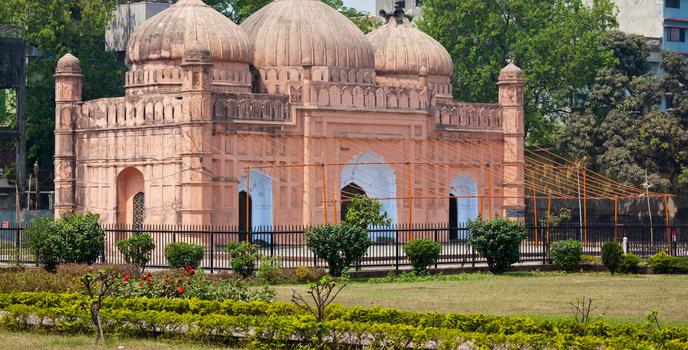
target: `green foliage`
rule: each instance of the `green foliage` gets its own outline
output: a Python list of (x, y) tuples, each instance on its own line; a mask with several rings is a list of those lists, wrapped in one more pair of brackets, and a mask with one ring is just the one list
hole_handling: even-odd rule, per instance
[(598, 0), (592, 9), (578, 0), (568, 0), (543, 2), (536, 0), (425, 0), (423, 18), (418, 22), (418, 27), (442, 43), (452, 56), (455, 67), (453, 81), (455, 97), (461, 100), (480, 102), (494, 102), (497, 98), (497, 79), (508, 58), (513, 58), (525, 73), (526, 87), (526, 124), (529, 140), (541, 144), (550, 144), (555, 141), (557, 127), (560, 117), (576, 107), (576, 95), (592, 82), (599, 69), (613, 65), (613, 52), (602, 44), (605, 32), (615, 26), (614, 3), (609, 0)]
[(183, 268), (187, 266), (190, 266), (194, 268), (198, 268), (203, 258), (204, 252), (204, 247), (200, 245), (191, 244), (183, 242), (168, 244), (165, 250), (165, 257), (168, 263), (171, 268)]
[(417, 282), (440, 281), (469, 281), (489, 279), (494, 276), (490, 273), (466, 273), (445, 275), (443, 274), (431, 274), (420, 275), (410, 272), (404, 272), (397, 274), (391, 271), (387, 276), (380, 278), (372, 278), (367, 280), (366, 283), (370, 284), (393, 283), (412, 283)]
[(122, 95), (123, 90), (125, 66), (117, 62), (115, 53), (106, 51), (104, 42), (105, 32), (114, 14), (115, 1), (91, 0), (47, 0), (43, 1), (21, 0), (0, 1), (0, 17), (6, 23), (18, 25), (23, 29), (27, 43), (38, 48), (45, 56), (29, 60), (26, 68), (27, 84), (26, 89), (27, 141), (28, 159), (27, 164), (33, 164), (35, 160), (39, 161), (42, 170), (53, 167), (54, 145), (54, 118), (55, 114), (54, 93), (54, 74), (57, 61), (64, 54), (71, 53), (79, 58), (84, 76), (84, 100)]
[(326, 274), (326, 271), (301, 265), (300, 265), (294, 269), (294, 278), (295, 282), (305, 283), (303, 282), (309, 283), (314, 282), (318, 280)]
[(386, 211), (383, 211), (383, 203), (378, 200), (369, 198), (364, 195), (357, 195), (351, 200), (343, 223), (353, 226), (361, 227), (361, 228), (366, 229), (371, 226), (385, 226), (391, 224), (391, 219)]
[(623, 261), (623, 249), (619, 243), (614, 241), (606, 242), (602, 247), (601, 254), (602, 262), (609, 272), (613, 274), (619, 271), (622, 265)]
[[(642, 324), (607, 323), (600, 321), (581, 323), (572, 319), (538, 320), (526, 317), (405, 312), (400, 310), (379, 308), (330, 306), (326, 307), (326, 318), (321, 322), (309, 311), (287, 303), (220, 301), (208, 301), (188, 299), (122, 298), (110, 297), (103, 302), (102, 309), (105, 333), (136, 337), (158, 335), (162, 337), (209, 343), (229, 344), (233, 347), (266, 348), (295, 348), (299, 347), (324, 348), (409, 348), (411, 344), (432, 344), (441, 349), (455, 349), (468, 342), (476, 348), (585, 349), (680, 349), (688, 346), (688, 328), (650, 326)], [(2, 324), (6, 329), (29, 331), (57, 331), (68, 334), (92, 332), (88, 313), (83, 307), (89, 303), (86, 297), (75, 294), (17, 293), (13, 294), (0, 294), (0, 308), (3, 312)]]
[(151, 257), (152, 252), (155, 248), (155, 244), (150, 234), (146, 233), (134, 235), (127, 239), (121, 240), (116, 243), (118, 249), (123, 256), (126, 263), (129, 264), (133, 264), (139, 267), (140, 271), (143, 272)]
[(640, 264), (642, 261), (642, 259), (636, 255), (631, 253), (629, 253), (623, 256), (621, 265), (619, 271), (623, 273), (627, 273), (636, 274), (640, 272)]
[(137, 267), (130, 265), (120, 265), (96, 264), (91, 266), (79, 264), (65, 264), (57, 266), (56, 272), (48, 272), (42, 269), (30, 269), (11, 272), (0, 273), (0, 293), (21, 292), (37, 292), (70, 293), (77, 292), (82, 290), (80, 279), (83, 275), (95, 269), (104, 269), (116, 271), (121, 275), (128, 274), (134, 274), (138, 271)]
[(688, 257), (683, 256), (677, 257), (670, 256), (664, 252), (661, 252), (656, 254), (648, 259), (648, 263), (654, 273), (665, 274), (688, 274)]
[(59, 229), (58, 224), (53, 220), (45, 218), (38, 218), (31, 225), (26, 228), (26, 233), (28, 248), (30, 252), (36, 259), (36, 261), (43, 265), (48, 271), (53, 271), (61, 260), (60, 254)]
[(270, 257), (264, 259), (260, 262), (259, 266), (256, 272), (256, 276), (263, 281), (268, 284), (273, 284), (280, 280), (284, 275), (282, 271), (280, 260), (278, 257)]
[(494, 219), (485, 221), (481, 218), (469, 221), (468, 226), (470, 244), (482, 255), (486, 258), (489, 269), (492, 273), (499, 274), (506, 272), (512, 264), (518, 262), (519, 258), (519, 250), (521, 242), (526, 238), (526, 231), (524, 225), (518, 222), (498, 217)]
[(409, 242), (404, 245), (404, 252), (409, 259), (417, 275), (426, 274), (428, 266), (434, 264), (438, 259), (442, 250), (442, 246), (438, 243), (431, 240), (421, 239), (417, 239)]
[(100, 217), (96, 214), (84, 213), (71, 213), (56, 221), (49, 219), (38, 219), (27, 228), (27, 240), (30, 252), (35, 256), (38, 262), (44, 265), (47, 270), (54, 270), (59, 263), (70, 263), (91, 264), (95, 263), (103, 250), (105, 233), (98, 223)]
[(550, 256), (555, 264), (561, 269), (568, 272), (574, 272), (580, 269), (581, 258), (583, 253), (583, 247), (580, 241), (573, 240), (556, 241), (550, 245)]
[(306, 242), (309, 248), (317, 257), (327, 261), (330, 274), (334, 276), (340, 276), (345, 268), (347, 268), (366, 254), (367, 250), (372, 244), (365, 229), (360, 227), (347, 224), (339, 224), (337, 225), (326, 225), (309, 228), (306, 232)]
[(244, 278), (248, 278), (254, 273), (256, 261), (259, 258), (258, 253), (258, 246), (249, 242), (243, 242), (239, 243), (235, 242), (229, 242), (226, 247), (226, 251), (229, 253), (232, 269)]

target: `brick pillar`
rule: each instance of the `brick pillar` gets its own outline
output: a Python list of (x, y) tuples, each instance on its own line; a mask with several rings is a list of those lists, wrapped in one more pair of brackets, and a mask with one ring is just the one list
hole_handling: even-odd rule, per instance
[(81, 104), (83, 76), (81, 70), (79, 60), (71, 54), (67, 54), (58, 61), (55, 76), (55, 95), (56, 109), (55, 132), (55, 159), (54, 163), (55, 169), (55, 197), (54, 206), (56, 219), (67, 213), (72, 212), (76, 209), (76, 148), (75, 125)]
[(499, 78), (499, 103), (502, 109), (504, 145), (503, 164), (503, 195), (502, 216), (521, 220), (525, 219), (525, 190), (524, 169), (525, 165), (524, 154), (524, 140), (525, 136), (524, 129), (525, 119), (524, 100), (524, 85), (523, 74), (520, 68), (510, 62), (501, 72)]
[(180, 126), (181, 130), (181, 191), (180, 218), (181, 224), (202, 225), (212, 224), (212, 178), (210, 174), (212, 170), (212, 153), (210, 145), (212, 141), (212, 81), (211, 76), (213, 66), (208, 48), (203, 46), (197, 39), (185, 50), (182, 62), (182, 121)]

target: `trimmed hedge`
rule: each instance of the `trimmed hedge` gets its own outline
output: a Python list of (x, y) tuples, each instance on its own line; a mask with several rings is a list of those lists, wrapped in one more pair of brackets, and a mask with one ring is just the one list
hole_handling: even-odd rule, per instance
[(648, 259), (649, 265), (654, 273), (665, 274), (688, 274), (688, 256), (674, 257), (669, 255), (664, 252), (659, 252), (661, 253), (656, 254)]
[(583, 247), (581, 242), (576, 240), (564, 240), (552, 243), (550, 247), (550, 255), (554, 263), (562, 270), (568, 272), (574, 272), (580, 270), (581, 259), (583, 252)]
[[(347, 308), (337, 305), (329, 306), (326, 321), (319, 325), (313, 316), (291, 304), (279, 303), (152, 299), (121, 299), (113, 298), (106, 301), (101, 314), (105, 331), (133, 337), (153, 336), (263, 348), (292, 348), (295, 344), (329, 348), (338, 345), (345, 347), (388, 348), (427, 348), (456, 349), (459, 345), (472, 343), (474, 348), (517, 348), (596, 349), (608, 347), (622, 349), (661, 348), (688, 348), (688, 328), (665, 327), (661, 328), (632, 324), (611, 325), (603, 322), (583, 324), (570, 319), (540, 321), (524, 317), (516, 317), (407, 312), (391, 309), (356, 307)], [(15, 293), (0, 295), (0, 307), (5, 313), (0, 322), (4, 327), (14, 330), (56, 331), (66, 333), (92, 332), (86, 297), (78, 294)]]

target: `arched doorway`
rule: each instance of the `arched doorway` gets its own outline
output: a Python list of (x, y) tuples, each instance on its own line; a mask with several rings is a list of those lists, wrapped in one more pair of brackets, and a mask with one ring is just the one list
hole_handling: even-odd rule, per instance
[[(450, 197), (456, 198), (450, 198), (449, 207), (449, 220), (450, 228), (457, 228), (461, 225), (465, 225), (470, 220), (478, 218), (479, 214), (479, 210), (478, 189), (477, 182), (470, 178), (465, 176), (456, 176), (451, 180)], [(467, 232), (464, 230), (450, 230), (449, 235), (449, 239), (467, 239)]]
[(137, 169), (133, 167), (128, 167), (120, 172), (117, 178), (117, 223), (121, 225), (130, 225), (140, 229), (145, 221), (146, 212), (145, 209), (145, 201), (144, 178), (142, 173)]
[[(272, 179), (266, 174), (257, 170), (250, 170), (250, 174), (249, 178), (250, 182), (248, 188), (249, 192), (247, 197), (246, 190), (246, 174), (242, 174), (238, 187), (239, 199), (239, 206), (238, 210), (239, 218), (239, 225), (246, 233), (246, 228), (252, 233), (250, 237), (252, 241), (262, 241), (269, 244), (271, 241), (269, 233), (260, 233), (270, 230), (273, 224), (273, 196)], [(248, 221), (246, 211), (248, 202)], [(243, 235), (242, 240), (245, 240), (246, 235)]]
[(364, 190), (361, 187), (354, 183), (351, 183), (341, 189), (341, 211), (340, 209), (341, 217), (340, 216), (341, 222), (345, 220), (347, 212), (353, 198), (360, 195), (365, 196), (366, 194)]
[[(252, 205), (250, 196), (247, 195), (246, 191), (240, 191), (239, 194), (239, 232), (242, 233), (250, 232), (252, 228), (251, 222), (252, 218)], [(246, 240), (246, 235), (240, 234), (239, 240), (242, 242)]]

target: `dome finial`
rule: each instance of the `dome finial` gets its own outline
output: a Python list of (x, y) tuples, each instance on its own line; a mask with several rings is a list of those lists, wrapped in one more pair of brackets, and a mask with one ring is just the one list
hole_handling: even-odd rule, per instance
[(393, 18), (395, 19), (397, 24), (403, 24), (408, 18), (408, 21), (412, 21), (414, 17), (410, 14), (407, 14), (405, 8), (405, 0), (395, 0), (395, 6), (394, 11), (391, 13), (386, 12), (388, 11), (382, 10), (379, 12), (379, 16), (383, 18), (387, 24), (391, 22), (389, 21)]

